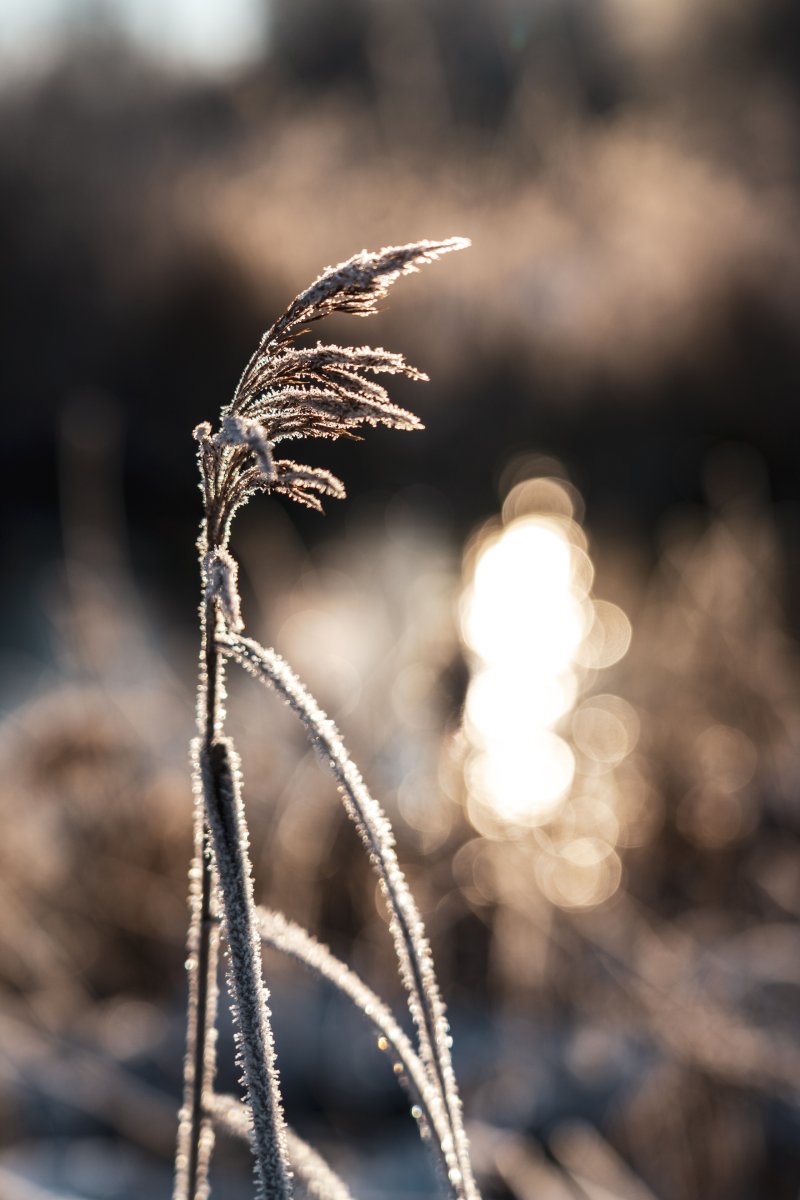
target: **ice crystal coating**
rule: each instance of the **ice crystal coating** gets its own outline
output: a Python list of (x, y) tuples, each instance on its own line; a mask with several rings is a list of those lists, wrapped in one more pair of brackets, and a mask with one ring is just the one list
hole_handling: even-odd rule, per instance
[(354, 823), (376, 873), (389, 911), (391, 932), (410, 1011), (418, 1032), (420, 1057), (441, 1098), (447, 1117), (461, 1179), (455, 1194), (466, 1197), (477, 1196), (469, 1159), (469, 1151), (451, 1058), (449, 1028), (420, 914), (398, 863), (391, 826), (379, 803), (371, 796), (357, 768), (345, 748), (338, 730), (278, 653), (234, 632), (219, 630), (216, 637), (219, 649), (265, 685), (275, 688), (299, 716), (322, 757), (328, 762), (338, 783), (346, 811)]
[[(286, 1141), (294, 1176), (294, 1200), (354, 1200), (347, 1186), (317, 1151), (287, 1127), (286, 1132)], [(219, 1128), (232, 1136), (250, 1140), (250, 1118), (248, 1107), (232, 1096), (213, 1094), (208, 1099), (206, 1107), (209, 1116)]]
[(286, 1200), (291, 1195), (284, 1127), (267, 999), (269, 995), (262, 981), (260, 942), (257, 934), (249, 852), (249, 837), (241, 796), (241, 773), (238, 759), (228, 739), (221, 739), (207, 747), (198, 738), (194, 744), (197, 772), (202, 783), (223, 904), (225, 934), (229, 949), (230, 987), (237, 1030), (237, 1055), (243, 1070), (252, 1125), (252, 1139), (260, 1191), (265, 1200)]
[(428, 378), (399, 355), (379, 348), (327, 345), (296, 347), (295, 341), (308, 325), (336, 311), (361, 316), (373, 315), (395, 281), (447, 253), (468, 246), (467, 239), (453, 238), (439, 242), (427, 241), (371, 252), (363, 251), (337, 266), (327, 268), (290, 306), (265, 334), (244, 370), (231, 403), (223, 410), (220, 431), (214, 435), (207, 422), (195, 429), (207, 514), (213, 514), (210, 546), (226, 545), (232, 514), (257, 490), (275, 491), (309, 507), (321, 509), (323, 496), (342, 498), (345, 493), (341, 481), (323, 469), (274, 458), (275, 447), (287, 439), (355, 437), (359, 427), (380, 425), (408, 431), (422, 428), (417, 416), (391, 402), (386, 388), (373, 377), (380, 374), (403, 375), (416, 381)]
[(217, 549), (206, 554), (203, 561), (203, 567), (206, 583), (206, 596), (221, 608), (225, 623), (229, 627), (236, 630), (242, 630), (241, 606), (238, 588), (238, 563), (226, 549)]
[(378, 1049), (392, 1055), (394, 1073), (414, 1104), (420, 1107), (436, 1136), (434, 1150), (440, 1154), (444, 1176), (448, 1177), (454, 1165), (454, 1150), (441, 1097), (435, 1082), (431, 1080), (410, 1041), (395, 1019), (388, 1007), (353, 970), (334, 956), (328, 948), (280, 913), (259, 907), (257, 911), (258, 928), (263, 942), (302, 964), (307, 970), (327, 980), (359, 1009), (381, 1035), (376, 1042)]

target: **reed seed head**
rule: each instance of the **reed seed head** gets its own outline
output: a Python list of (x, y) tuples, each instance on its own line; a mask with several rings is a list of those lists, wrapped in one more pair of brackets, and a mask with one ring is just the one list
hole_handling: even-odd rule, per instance
[(226, 546), (233, 514), (255, 491), (275, 491), (319, 511), (324, 497), (341, 498), (346, 494), (342, 482), (326, 470), (273, 456), (276, 448), (283, 441), (300, 438), (357, 438), (362, 426), (381, 426), (408, 431), (423, 428), (417, 416), (391, 402), (386, 388), (374, 378), (381, 374), (403, 375), (417, 381), (428, 377), (408, 363), (401, 354), (367, 346), (345, 347), (321, 343), (299, 348), (294, 342), (312, 323), (336, 312), (368, 317), (378, 312), (378, 305), (396, 281), (449, 252), (469, 246), (467, 238), (452, 238), (441, 241), (423, 241), (373, 252), (363, 251), (324, 272), (291, 303), (283, 315), (264, 333), (239, 382), (231, 403), (223, 410), (218, 433), (206, 422), (196, 428), (210, 546)]

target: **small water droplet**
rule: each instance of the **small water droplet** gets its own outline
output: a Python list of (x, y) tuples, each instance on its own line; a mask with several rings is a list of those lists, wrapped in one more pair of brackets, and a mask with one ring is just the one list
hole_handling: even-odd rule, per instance
[(403, 1073), (403, 1066), (399, 1061), (393, 1065), (393, 1070), (395, 1074), (399, 1076)]
[(411, 1109), (411, 1113), (412, 1117), (416, 1120), (420, 1120), (422, 1116), (422, 1108), (418, 1105), (413, 1105)]
[(382, 1051), (386, 1051), (388, 1049), (389, 1045), (388, 1039), (384, 1036), (378, 1038), (377, 1044), (378, 1048)]

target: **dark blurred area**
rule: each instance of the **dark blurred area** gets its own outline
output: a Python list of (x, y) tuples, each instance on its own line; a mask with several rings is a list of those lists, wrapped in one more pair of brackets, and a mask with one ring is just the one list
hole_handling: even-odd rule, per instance
[[(391, 389), (427, 426), (415, 437), (371, 430), (364, 444), (315, 444), (302, 453), (344, 477), (350, 497), (323, 518), (262, 498), (241, 516), (234, 539), (249, 626), (305, 676), (395, 822), (400, 856), (427, 922), (453, 1024), (455, 1060), (486, 1200), (794, 1200), (800, 1192), (800, 858), (798, 854), (800, 515), (800, 8), (789, 0), (278, 0), (230, 4), (230, 43), (212, 26), (212, 4), (162, 6), (108, 2), (70, 7), (27, 34), (10, 4), (0, 99), (1, 383), (6, 412), (0, 458), (6, 587), (2, 591), (0, 931), (0, 1197), (100, 1200), (168, 1194), (183, 1050), (185, 927), (191, 808), (187, 753), (194, 711), (197, 492), (192, 428), (225, 404), (262, 330), (321, 269), (363, 248), (463, 234), (474, 246), (397, 285), (379, 320), (335, 320), (319, 337), (400, 350), (433, 381)], [(327, 780), (290, 715), (241, 680), (231, 681), (230, 725), (243, 754), (259, 897), (310, 928), (397, 1005), (401, 998), (373, 879)], [(367, 1198), (432, 1195), (435, 1185), (404, 1101), (366, 1026), (326, 989), (267, 955), (288, 1117)], [(250, 1196), (248, 1154), (219, 1139), (218, 1194)], [(222, 1084), (236, 1089), (230, 1029), (222, 1030)]]

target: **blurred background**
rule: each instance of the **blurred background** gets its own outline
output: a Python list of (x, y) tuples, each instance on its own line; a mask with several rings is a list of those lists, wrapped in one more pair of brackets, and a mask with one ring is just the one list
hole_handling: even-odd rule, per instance
[[(0, 155), (2, 506), (0, 953), (0, 1198), (109, 1200), (168, 1195), (184, 1041), (186, 890), (191, 841), (187, 746), (193, 729), (198, 498), (191, 428), (227, 401), (260, 332), (321, 269), (363, 248), (463, 234), (474, 246), (397, 285), (379, 320), (330, 322), (321, 337), (401, 350), (433, 380), (392, 389), (428, 426), (415, 437), (371, 430), (365, 445), (310, 445), (302, 453), (345, 477), (350, 497), (321, 517), (261, 498), (240, 517), (234, 539), (249, 629), (288, 658), (332, 716), (396, 826), (399, 852), (427, 923), (453, 1027), (455, 1057), (484, 1195), (502, 1200), (795, 1200), (800, 1190), (798, 683), (800, 349), (800, 7), (788, 0), (149, 0), (5, 0), (0, 9)], [(402, 1002), (373, 878), (327, 779), (290, 714), (245, 679), (231, 681), (230, 724), (243, 756), (259, 898), (305, 924), (397, 1006)], [(288, 1119), (332, 1160), (363, 1200), (429, 1196), (436, 1186), (405, 1102), (367, 1024), (325, 987), (267, 955)], [(220, 1137), (214, 1187), (229, 1200), (252, 1194), (248, 1153)], [(229, 1027), (222, 1030), (220, 1086), (236, 1089)]]

